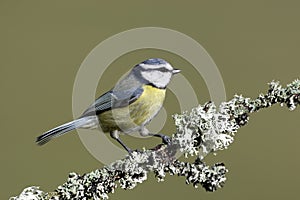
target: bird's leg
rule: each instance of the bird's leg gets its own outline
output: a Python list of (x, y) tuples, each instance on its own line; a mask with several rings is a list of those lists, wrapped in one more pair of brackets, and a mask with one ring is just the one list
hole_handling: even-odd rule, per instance
[(115, 130), (116, 131), (111, 131), (110, 134), (110, 136), (114, 139), (120, 144), (121, 144), (124, 149), (130, 154), (132, 153), (132, 150), (123, 143), (123, 142), (119, 137), (119, 131)]
[(169, 145), (171, 144), (171, 138), (168, 136), (160, 133), (154, 134), (155, 133), (150, 133), (148, 129), (144, 127), (139, 131), (139, 132), (141, 136), (150, 136), (159, 137), (161, 138), (163, 143)]

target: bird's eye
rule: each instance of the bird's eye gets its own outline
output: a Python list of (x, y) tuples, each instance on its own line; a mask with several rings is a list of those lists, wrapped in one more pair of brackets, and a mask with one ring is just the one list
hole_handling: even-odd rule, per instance
[(162, 67), (157, 69), (157, 70), (161, 72), (170, 72), (170, 70), (166, 69), (168, 68)]

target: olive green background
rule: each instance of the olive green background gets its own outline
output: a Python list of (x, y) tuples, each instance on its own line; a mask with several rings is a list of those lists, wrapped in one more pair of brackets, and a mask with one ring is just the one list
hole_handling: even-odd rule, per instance
[[(1, 166), (0, 175), (0, 200), (19, 194), (26, 186), (37, 185), (46, 191), (52, 191), (66, 180), (68, 173), (73, 171), (83, 174), (104, 166), (92, 157), (84, 147), (74, 131), (42, 147), (34, 145), (35, 137), (54, 126), (72, 119), (72, 91), (76, 73), (87, 54), (100, 42), (113, 35), (132, 28), (148, 26), (164, 27), (176, 30), (188, 35), (203, 45), (216, 63), (222, 75), (225, 84), (228, 100), (236, 93), (255, 98), (260, 92), (266, 91), (268, 82), (275, 79), (285, 84), (299, 77), (300, 67), (299, 53), (300, 39), (300, 3), (296, 1), (196, 1), (128, 1), (60, 1), (56, 0), (46, 1), (31, 0), (23, 1), (10, 0), (6, 1), (0, 0), (0, 84), (1, 98), (0, 126), (1, 130), (0, 149)], [(249, 124), (238, 131), (234, 144), (229, 149), (207, 159), (210, 163), (220, 161), (225, 163), (229, 170), (225, 187), (213, 193), (206, 192), (201, 188), (195, 189), (190, 185), (186, 185), (183, 178), (167, 177), (165, 182), (157, 183), (152, 174), (148, 180), (134, 189), (129, 191), (118, 189), (111, 199), (180, 199), (184, 198), (193, 199), (297, 199), (299, 195), (300, 164), (299, 151), (299, 109), (293, 112), (288, 111), (285, 107), (276, 106), (251, 115)], [(100, 80), (97, 95), (109, 89), (118, 78), (135, 64), (149, 57), (161, 57), (168, 60), (176, 67), (182, 69), (183, 73), (190, 81), (198, 95), (200, 104), (209, 100), (207, 89), (202, 79), (185, 60), (176, 55), (158, 50), (141, 50), (122, 56), (112, 64)], [(169, 92), (165, 104), (169, 118), (162, 132), (171, 134), (174, 129), (172, 123), (171, 114), (179, 111), (175, 96)], [(132, 147), (150, 146), (158, 143), (157, 139), (141, 139), (129, 137), (122, 137)]]

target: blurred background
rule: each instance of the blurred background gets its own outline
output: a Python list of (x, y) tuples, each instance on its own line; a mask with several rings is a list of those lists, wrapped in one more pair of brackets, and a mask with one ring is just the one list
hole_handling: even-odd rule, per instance
[[(65, 182), (69, 172), (87, 173), (103, 166), (84, 147), (75, 131), (42, 147), (35, 145), (35, 137), (55, 126), (72, 119), (72, 93), (75, 76), (81, 64), (90, 51), (102, 41), (115, 34), (129, 29), (148, 26), (169, 28), (182, 32), (197, 41), (206, 49), (217, 65), (224, 81), (228, 100), (236, 93), (255, 98), (259, 93), (267, 91), (267, 83), (274, 79), (280, 81), (284, 85), (299, 77), (300, 73), (299, 47), (300, 43), (300, 27), (299, 23), (300, 13), (300, 3), (296, 1), (256, 1), (193, 1), (188, 2), (162, 1), (131, 1), (124, 2), (110, 1), (43, 1), (32, 0), (28, 1), (0, 0), (0, 83), (1, 99), (0, 126), (1, 130), (0, 151), (1, 164), (0, 199), (7, 199), (18, 194), (27, 186), (36, 185), (45, 191), (52, 191), (59, 185)], [(298, 144), (300, 139), (298, 126), (300, 114), (299, 108), (292, 112), (277, 105), (273, 107), (251, 115), (249, 124), (238, 131), (234, 144), (228, 149), (206, 159), (208, 163), (224, 162), (229, 170), (225, 187), (213, 193), (206, 192), (200, 187), (196, 190), (190, 185), (186, 185), (183, 178), (167, 177), (165, 182), (157, 183), (152, 174), (144, 183), (129, 191), (118, 189), (111, 199), (147, 199), (171, 198), (175, 200), (185, 198), (194, 199), (198, 198), (207, 199), (295, 199), (298, 195), (300, 161)], [(207, 88), (202, 78), (187, 61), (172, 53), (153, 49), (148, 49), (131, 52), (114, 61), (105, 72), (100, 81), (96, 96), (111, 88), (118, 79), (133, 66), (141, 61), (151, 57), (160, 57), (169, 61), (176, 67), (182, 69), (182, 74), (189, 80), (197, 94), (199, 104), (210, 100)], [(180, 112), (175, 95), (169, 92), (165, 104), (167, 122), (161, 131), (170, 135), (175, 129), (170, 115)], [(150, 147), (160, 142), (156, 138), (144, 139), (129, 137), (123, 137), (126, 143), (135, 148)]]

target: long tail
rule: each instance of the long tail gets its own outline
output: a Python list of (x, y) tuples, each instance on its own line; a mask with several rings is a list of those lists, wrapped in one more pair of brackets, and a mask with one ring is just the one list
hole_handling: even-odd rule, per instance
[(63, 135), (68, 132), (81, 127), (89, 128), (89, 123), (91, 123), (91, 119), (88, 118), (90, 117), (83, 117), (70, 122), (64, 124), (50, 130), (37, 137), (36, 142), (38, 145), (42, 145), (48, 142), (52, 139), (60, 136)]

